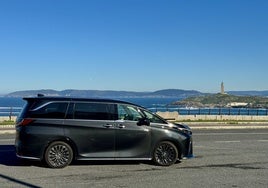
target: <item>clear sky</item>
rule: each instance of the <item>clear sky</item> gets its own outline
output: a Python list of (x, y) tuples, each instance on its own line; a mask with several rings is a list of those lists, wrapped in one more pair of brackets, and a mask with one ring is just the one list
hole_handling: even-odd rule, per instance
[(202, 92), (220, 92), (220, 83), (224, 81), (226, 90), (268, 90), (268, 0), (83, 0), (0, 0), (0, 93), (6, 93), (19, 90), (48, 89), (62, 90), (67, 89), (125, 90), (130, 91), (152, 91), (169, 88), (198, 90)]

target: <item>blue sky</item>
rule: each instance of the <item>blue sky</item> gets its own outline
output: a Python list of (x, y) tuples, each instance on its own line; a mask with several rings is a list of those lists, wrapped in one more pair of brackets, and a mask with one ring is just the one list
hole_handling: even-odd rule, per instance
[(198, 90), (204, 92), (219, 92), (220, 84), (224, 80), (226, 90), (268, 90), (268, 10), (268, 0), (121, 0), (42, 0), (0, 0), (0, 93), (6, 93), (19, 90), (46, 89), (62, 90), (67, 89), (125, 90), (132, 91), (152, 91), (169, 88)]

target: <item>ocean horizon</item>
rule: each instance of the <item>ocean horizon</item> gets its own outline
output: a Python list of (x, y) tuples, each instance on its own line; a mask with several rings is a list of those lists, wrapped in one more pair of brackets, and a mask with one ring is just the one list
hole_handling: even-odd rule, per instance
[[(153, 112), (162, 111), (177, 111), (179, 114), (184, 115), (240, 115), (268, 115), (268, 109), (258, 109), (238, 108), (200, 108), (186, 107), (182, 107), (174, 105), (171, 105), (171, 103), (177, 101), (182, 100), (182, 98), (177, 98), (173, 97), (167, 98), (126, 98), (114, 97), (113, 99), (120, 100), (136, 104), (144, 107), (148, 109)], [(26, 102), (21, 98), (4, 97), (0, 97), (0, 116), (18, 116), (23, 107)]]

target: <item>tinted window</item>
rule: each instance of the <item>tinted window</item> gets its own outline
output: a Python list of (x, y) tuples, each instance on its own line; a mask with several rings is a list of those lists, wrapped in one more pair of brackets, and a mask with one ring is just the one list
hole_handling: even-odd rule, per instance
[(26, 117), (26, 115), (28, 111), (30, 104), (27, 102), (28, 103), (24, 104), (23, 108), (18, 116), (18, 119)]
[(61, 119), (65, 117), (66, 109), (67, 109), (68, 103), (64, 102), (52, 102), (43, 105), (32, 110), (30, 110), (29, 115), (29, 117), (38, 118), (48, 118)]
[(128, 105), (118, 105), (118, 119), (123, 120), (137, 121), (142, 118), (142, 116), (138, 109), (135, 107)]
[(74, 118), (76, 119), (80, 119), (99, 120), (114, 120), (114, 117), (113, 112), (114, 112), (112, 104), (96, 103), (76, 103), (74, 109)]

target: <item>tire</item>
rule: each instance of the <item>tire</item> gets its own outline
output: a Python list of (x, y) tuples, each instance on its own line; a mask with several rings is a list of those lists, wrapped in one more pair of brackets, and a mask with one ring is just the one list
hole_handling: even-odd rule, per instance
[(71, 147), (66, 143), (61, 141), (58, 141), (51, 143), (46, 150), (44, 158), (47, 165), (52, 168), (63, 168), (67, 166), (72, 162), (73, 158), (73, 151)]
[(164, 166), (169, 166), (173, 164), (177, 161), (178, 157), (178, 150), (176, 146), (172, 143), (168, 141), (164, 141), (160, 143), (159, 143), (155, 149), (153, 153), (153, 161), (157, 164), (155, 165)]

